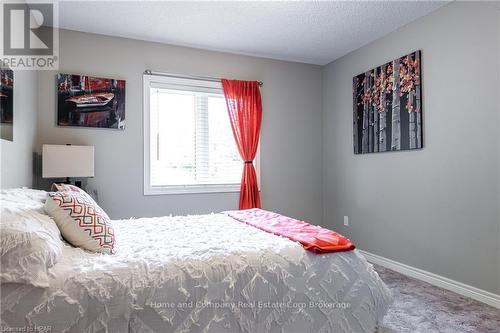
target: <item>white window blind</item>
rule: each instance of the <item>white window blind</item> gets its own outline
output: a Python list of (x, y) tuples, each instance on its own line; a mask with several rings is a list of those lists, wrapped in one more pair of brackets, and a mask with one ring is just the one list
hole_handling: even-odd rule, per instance
[(145, 75), (144, 93), (145, 104), (145, 150), (146, 154), (145, 169), (145, 194), (191, 192), (215, 192), (238, 191), (242, 175), (243, 163), (237, 149), (231, 128), (225, 100), (220, 83), (189, 79), (183, 79), (149, 75)]

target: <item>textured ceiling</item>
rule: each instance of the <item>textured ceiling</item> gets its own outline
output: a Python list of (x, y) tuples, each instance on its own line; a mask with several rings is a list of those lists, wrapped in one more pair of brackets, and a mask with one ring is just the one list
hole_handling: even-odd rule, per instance
[(59, 2), (59, 27), (68, 29), (165, 43), (242, 54), (322, 65), (330, 62), (422, 16), (426, 15), (447, 3), (447, 1), (414, 1), (336, 2), (332, 1), (314, 2), (307, 1), (295, 2), (274, 2), (260, 1), (238, 2), (200, 2), (132, 1), (120, 2), (116, 1), (80, 2)]

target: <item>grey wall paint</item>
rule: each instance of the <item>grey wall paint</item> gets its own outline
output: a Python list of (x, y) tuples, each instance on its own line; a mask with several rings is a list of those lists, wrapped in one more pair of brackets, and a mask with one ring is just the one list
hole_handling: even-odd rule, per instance
[[(498, 55), (500, 55), (500, 7), (500, 3), (497, 2), (497, 22), (499, 22), (497, 25), (497, 41)], [(499, 180), (497, 184), (497, 190), (499, 194), (497, 204), (497, 216), (500, 221), (500, 167), (497, 168), (498, 174), (498, 178)], [(500, 226), (498, 232), (498, 245), (497, 243), (498, 254), (497, 258), (498, 262), (498, 276), (500, 280)], [(498, 135), (497, 148), (498, 163), (500, 166), (500, 135)], [(498, 60), (498, 65), (499, 71), (498, 69), (497, 76), (500, 83), (500, 56), (496, 59)], [(497, 89), (498, 104), (497, 109), (500, 113), (500, 92), (499, 94)], [(500, 115), (498, 115), (498, 123), (497, 128), (500, 128)]]
[(203, 213), (237, 208), (239, 193), (184, 195), (143, 196), (143, 145), (142, 72), (146, 69), (178, 73), (263, 81), (262, 94), (264, 111), (261, 140), (262, 198), (264, 207), (320, 224), (322, 216), (321, 167), (322, 149), (321, 145), (322, 81), (322, 67), (318, 66), (228, 54), (113, 37), (62, 30), (60, 36), (60, 72), (92, 74), (99, 76), (126, 79), (126, 131), (55, 127), (55, 72), (39, 72), (40, 111), (38, 152), (43, 143), (58, 144), (71, 143), (76, 144), (95, 145), (96, 175), (88, 184), (90, 189), (97, 188), (101, 205), (113, 218), (193, 213)]
[[(499, 122), (499, 19), (496, 7), (490, 4), (456, 2), (410, 24), (328, 65), (325, 70), (323, 90), (324, 102), (323, 126), (324, 164), (324, 223), (351, 238), (360, 248), (382, 256), (496, 293), (500, 294), (499, 231)], [(357, 74), (420, 48), (423, 53), (424, 149), (419, 151), (382, 153), (354, 156), (352, 140), (352, 77)], [(344, 227), (342, 223), (344, 214), (350, 217), (350, 227)]]
[(26, 186), (31, 187), (33, 183), (33, 154), (36, 138), (37, 116), (37, 90), (36, 86), (37, 78), (37, 73), (33, 71), (14, 71), (14, 124), (13, 141), (9, 141), (0, 139), (1, 161), (1, 188), (8, 188)]

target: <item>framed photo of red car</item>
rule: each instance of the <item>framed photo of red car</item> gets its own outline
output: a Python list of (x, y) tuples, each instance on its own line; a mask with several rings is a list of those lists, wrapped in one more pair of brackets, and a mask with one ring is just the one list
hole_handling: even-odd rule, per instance
[(117, 129), (123, 130), (125, 127), (125, 80), (97, 77), (88, 75), (76, 74), (57, 74), (57, 98), (58, 102), (57, 109), (57, 126), (64, 126)]

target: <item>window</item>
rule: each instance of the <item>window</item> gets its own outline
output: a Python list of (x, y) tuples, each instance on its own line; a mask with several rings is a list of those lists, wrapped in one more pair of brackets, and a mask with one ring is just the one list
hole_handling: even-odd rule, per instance
[(215, 82), (144, 74), (145, 168), (144, 194), (151, 194), (218, 192), (226, 192), (239, 191), (243, 165), (233, 137), (225, 100), (220, 82)]

